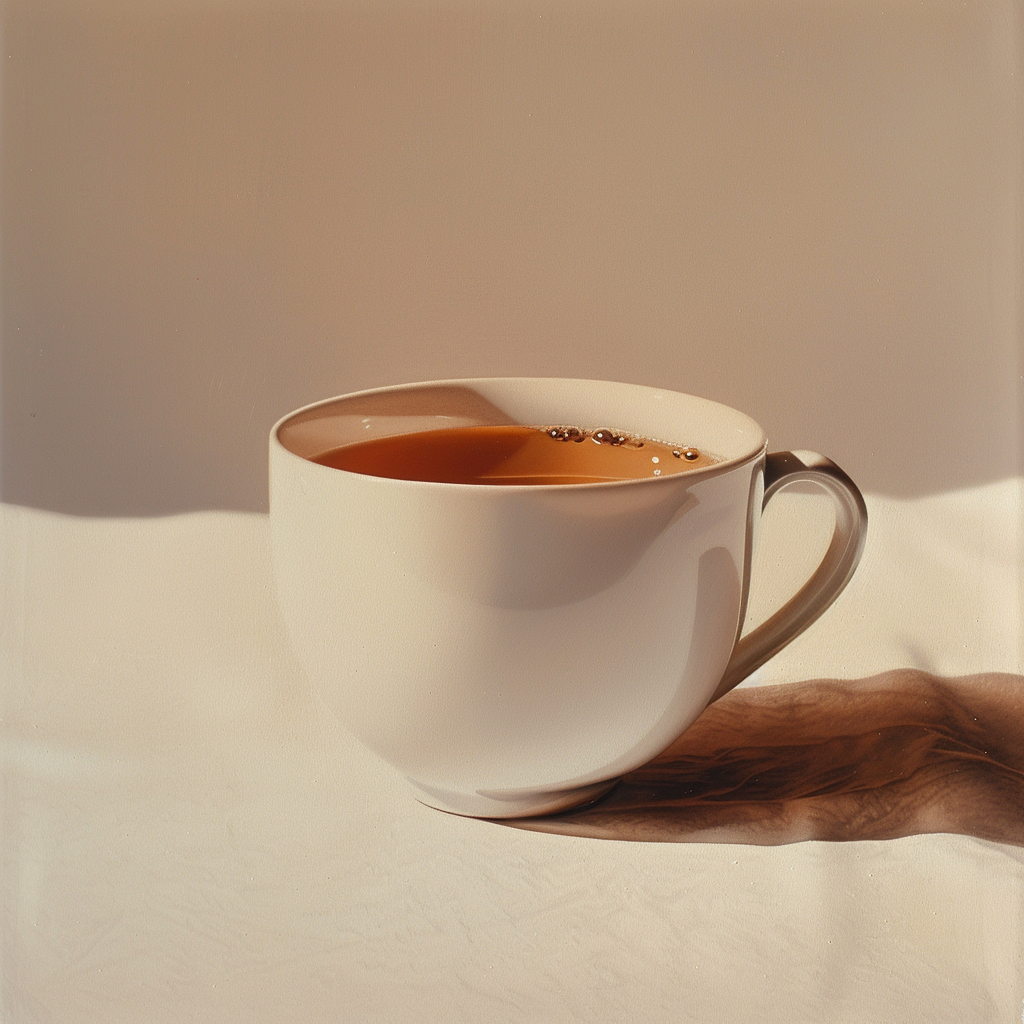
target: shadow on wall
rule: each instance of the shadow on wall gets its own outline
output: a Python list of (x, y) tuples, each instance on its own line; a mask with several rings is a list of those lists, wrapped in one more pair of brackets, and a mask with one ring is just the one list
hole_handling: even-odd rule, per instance
[(10, 0), (3, 8), (2, 500), (84, 515), (148, 515), (202, 508), (265, 509), (267, 430), (289, 409), (333, 394), (398, 381), (509, 374), (616, 378), (703, 394), (752, 413), (778, 448), (817, 448), (837, 460), (866, 490), (906, 496), (970, 485), (1021, 472), (1018, 277), (1014, 218), (1019, 198), (1013, 1), (792, 4), (532, 3), (457, 5), (244, 5), (238, 0), (167, 0), (155, 11), (131, 1)]
[(809, 840), (843, 841), (892, 839), (917, 834), (948, 832), (1024, 847), (1024, 677), (997, 673), (946, 679), (907, 669), (853, 681), (823, 681), (736, 689), (711, 706), (665, 753), (629, 775), (601, 802), (581, 810), (545, 818), (500, 822), (532, 830), (596, 838), (670, 842), (704, 842), (776, 845)]

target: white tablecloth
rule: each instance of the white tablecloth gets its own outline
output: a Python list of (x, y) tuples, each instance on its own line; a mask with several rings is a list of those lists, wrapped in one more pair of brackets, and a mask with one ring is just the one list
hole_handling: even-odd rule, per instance
[[(136, 520), (87, 520), (6, 505), (2, 508), (3, 1004), (5, 1023), (375, 1021), (915, 1022), (1020, 1021), (1024, 1007), (1024, 847), (963, 834), (917, 834), (890, 840), (763, 845), (613, 841), (540, 833), (442, 814), (417, 803), (403, 781), (347, 736), (318, 703), (287, 651), (274, 602), (265, 516), (215, 512)], [(1001, 672), (1007, 687), (1024, 687), (1021, 614), (1023, 481), (1011, 481), (907, 502), (868, 496), (871, 524), (865, 558), (855, 579), (826, 616), (744, 685), (866, 677), (902, 667), (946, 676)], [(780, 544), (765, 546), (756, 568), (755, 618), (784, 584)], [(811, 500), (797, 497), (772, 520), (810, 513)]]

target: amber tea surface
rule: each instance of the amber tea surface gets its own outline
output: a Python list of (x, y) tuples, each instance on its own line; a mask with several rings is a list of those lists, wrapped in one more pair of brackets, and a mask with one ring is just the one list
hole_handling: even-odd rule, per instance
[(586, 429), (573, 426), (482, 425), (417, 432), (371, 439), (335, 448), (313, 458), (314, 463), (371, 476), (462, 484), (515, 485), (587, 484), (649, 478), (681, 473), (715, 464), (720, 459), (688, 445), (675, 445), (606, 428)]

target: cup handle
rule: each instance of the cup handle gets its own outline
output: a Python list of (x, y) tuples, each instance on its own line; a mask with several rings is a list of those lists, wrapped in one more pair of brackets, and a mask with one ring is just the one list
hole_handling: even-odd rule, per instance
[(867, 527), (867, 511), (863, 497), (855, 484), (838, 466), (820, 454), (808, 451), (768, 453), (765, 464), (762, 510), (776, 493), (786, 486), (800, 482), (811, 482), (825, 490), (832, 498), (835, 510), (835, 528), (829, 547), (815, 571), (795, 595), (763, 623), (738, 641), (721, 681), (709, 703), (720, 698), (812, 624), (832, 603), (850, 580), (862, 555)]

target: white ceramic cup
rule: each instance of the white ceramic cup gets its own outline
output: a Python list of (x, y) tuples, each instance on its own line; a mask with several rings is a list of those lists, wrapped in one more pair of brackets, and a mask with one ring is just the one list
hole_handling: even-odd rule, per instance
[[(830, 461), (812, 452), (767, 453), (765, 433), (750, 417), (712, 401), (643, 386), (583, 380), (513, 378), (432, 382), (367, 391), (318, 403), (284, 417), (272, 430), (270, 445), (270, 513), (275, 579), (284, 620), (297, 657), (326, 701), (359, 739), (408, 778), (422, 802), (457, 814), (510, 818), (555, 812), (597, 799), (621, 776), (666, 748), (706, 707), (775, 653), (823, 612), (848, 582), (860, 557), (866, 529), (866, 508), (857, 487)], [(445, 427), (500, 423), (605, 427), (702, 449), (721, 458), (717, 465), (681, 474), (597, 484), (522, 486), (440, 483), (378, 477), (333, 469), (309, 460), (332, 448), (374, 437)], [(822, 562), (796, 596), (759, 627), (741, 638), (753, 544), (763, 506), (779, 488), (796, 481), (814, 481), (834, 499), (834, 538)]]

